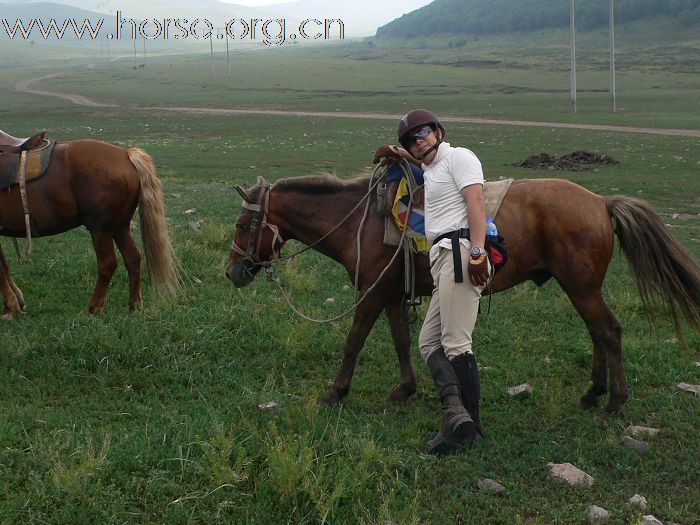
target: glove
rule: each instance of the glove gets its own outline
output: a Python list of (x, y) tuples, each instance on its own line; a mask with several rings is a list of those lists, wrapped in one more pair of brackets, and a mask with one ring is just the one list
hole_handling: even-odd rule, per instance
[(373, 164), (377, 164), (383, 159), (386, 161), (381, 165), (386, 165), (387, 161), (392, 163), (400, 161), (401, 155), (398, 148), (394, 145), (390, 145), (386, 144), (379, 147), (374, 154), (373, 160)]
[(467, 269), (470, 281), (476, 286), (481, 286), (486, 284), (490, 276), (488, 265), (487, 254), (483, 254), (476, 259), (470, 257)]

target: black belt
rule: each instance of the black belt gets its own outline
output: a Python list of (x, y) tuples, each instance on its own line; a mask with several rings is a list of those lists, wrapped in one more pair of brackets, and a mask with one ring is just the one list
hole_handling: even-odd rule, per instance
[(463, 238), (466, 239), (470, 239), (469, 228), (461, 228), (461, 229), (445, 233), (440, 235), (433, 241), (433, 245), (435, 245), (443, 239), (451, 239), (455, 283), (463, 283), (463, 278), (461, 254), (459, 239)]

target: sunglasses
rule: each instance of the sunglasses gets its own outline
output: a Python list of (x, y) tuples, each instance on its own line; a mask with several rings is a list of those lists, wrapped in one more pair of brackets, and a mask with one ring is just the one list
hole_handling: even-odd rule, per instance
[(418, 138), (425, 139), (433, 130), (430, 126), (425, 126), (410, 134), (408, 138), (408, 142), (411, 146)]

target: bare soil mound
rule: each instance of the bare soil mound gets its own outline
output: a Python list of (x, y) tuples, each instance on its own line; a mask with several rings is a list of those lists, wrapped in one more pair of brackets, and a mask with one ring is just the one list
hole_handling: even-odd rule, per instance
[(619, 162), (607, 154), (594, 152), (583, 150), (579, 150), (562, 156), (558, 158), (543, 152), (529, 157), (523, 161), (515, 164), (515, 166), (533, 169), (579, 171), (591, 169), (601, 165), (619, 164)]

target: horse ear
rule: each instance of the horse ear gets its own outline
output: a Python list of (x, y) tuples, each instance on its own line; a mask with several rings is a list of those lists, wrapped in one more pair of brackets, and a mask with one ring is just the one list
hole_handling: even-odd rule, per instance
[(248, 194), (240, 185), (236, 184), (234, 187), (236, 190), (238, 192), (245, 202), (252, 203), (252, 199), (251, 198)]
[(257, 183), (259, 186), (263, 186), (267, 183), (266, 182), (264, 178), (265, 177), (259, 176), (257, 178)]

